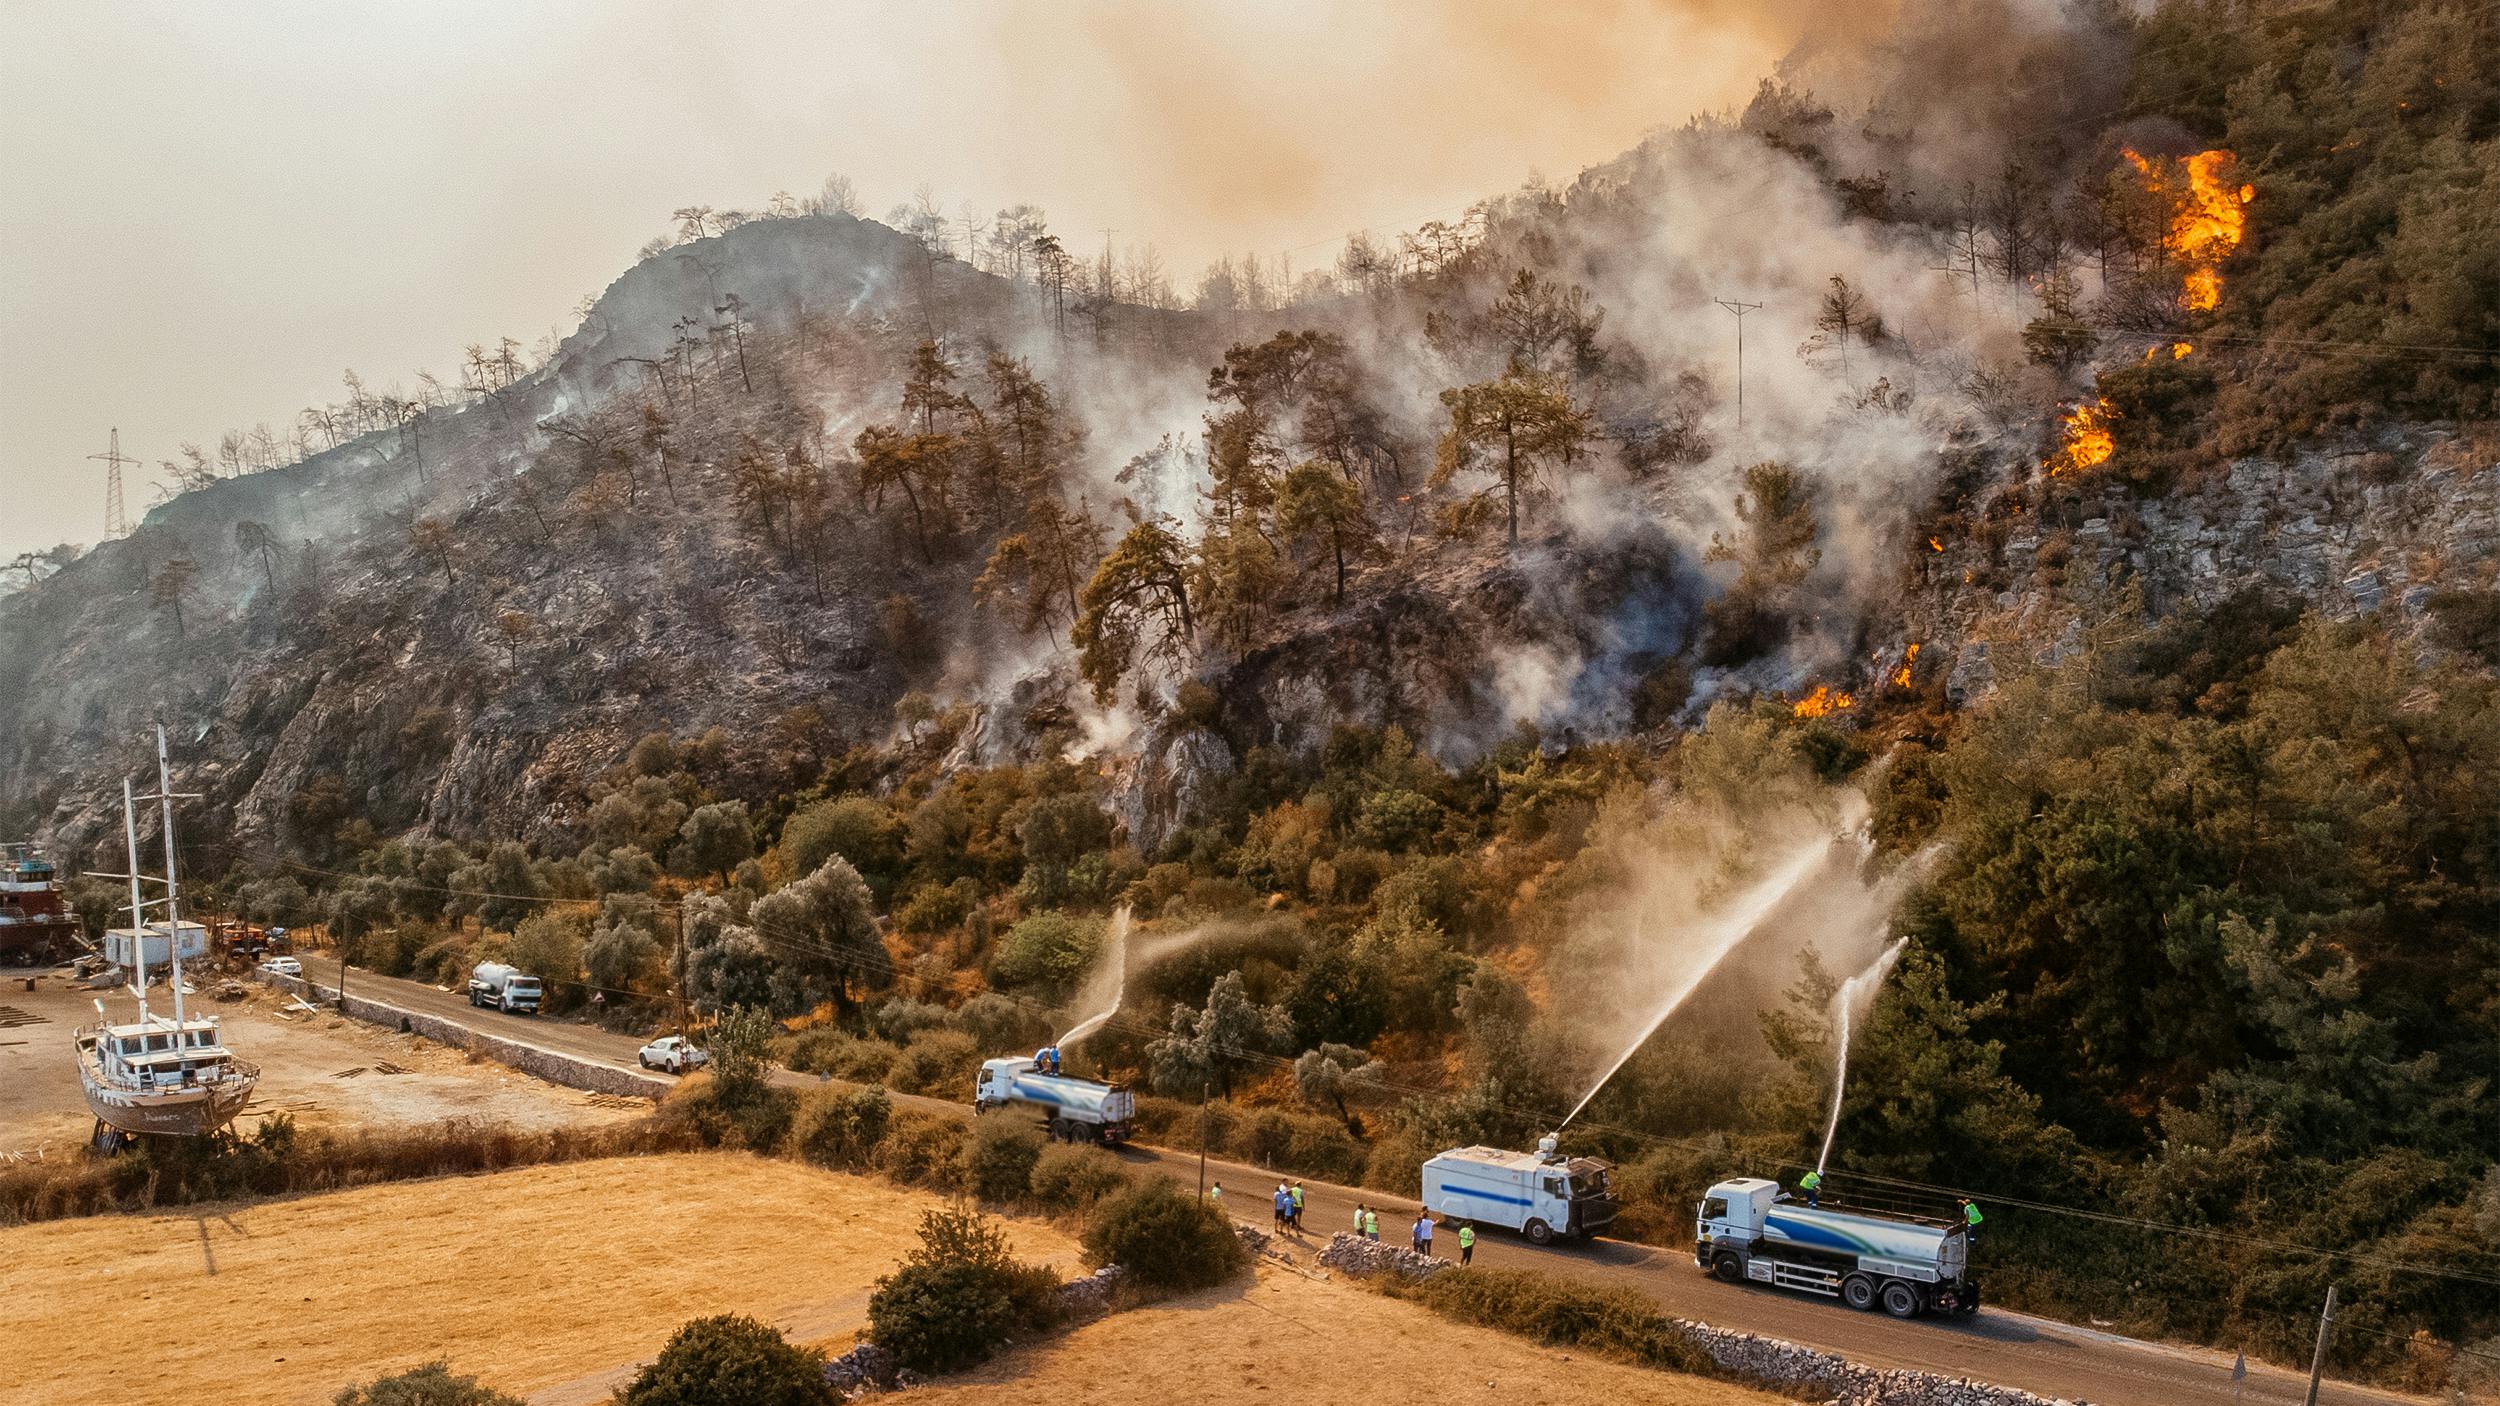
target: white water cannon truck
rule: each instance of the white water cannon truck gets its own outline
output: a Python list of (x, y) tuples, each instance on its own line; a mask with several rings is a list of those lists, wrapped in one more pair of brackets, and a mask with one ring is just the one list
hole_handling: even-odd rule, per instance
[(539, 978), (525, 974), (510, 965), (489, 962), (477, 965), (467, 984), (468, 1001), (474, 1007), (492, 1006), (507, 1013), (537, 1014), (541, 1006), (542, 990)]
[(1857, 1310), (1881, 1309), (1900, 1319), (1932, 1312), (1961, 1316), (1977, 1311), (1980, 1284), (1969, 1271), (1966, 1227), (1960, 1222), (1830, 1206), (1815, 1208), (1790, 1199), (1773, 1180), (1740, 1177), (1711, 1186), (1697, 1209), (1696, 1265), (1728, 1283), (1753, 1282), (1836, 1297)]
[(1045, 1133), (1055, 1141), (1116, 1145), (1130, 1140), (1135, 1116), (1135, 1095), (1123, 1086), (1047, 1070), (1028, 1057), (985, 1060), (976, 1078), (974, 1108), (977, 1115), (999, 1110), (1019, 1110), (1043, 1117)]
[(1447, 1150), (1422, 1164), (1423, 1205), (1436, 1216), (1513, 1229), (1540, 1246), (1558, 1238), (1594, 1238), (1616, 1217), (1619, 1206), (1611, 1197), (1607, 1174), (1611, 1164), (1592, 1158), (1564, 1158), (1559, 1154), (1557, 1135), (1547, 1135), (1533, 1154), (1479, 1146)]

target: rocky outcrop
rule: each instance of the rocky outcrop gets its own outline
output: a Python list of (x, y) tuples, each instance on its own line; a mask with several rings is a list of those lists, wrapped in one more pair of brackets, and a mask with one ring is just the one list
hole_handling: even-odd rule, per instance
[(1947, 695), (1958, 704), (1986, 695), (1996, 684), (2006, 649), (2046, 662), (2077, 646), (2078, 597), (2111, 582), (2132, 582), (2152, 617), (2210, 608), (2252, 590), (2338, 619), (2375, 615), (2401, 634), (2418, 636), (2429, 622), (2427, 603), (2441, 588), (2489, 588), (2500, 567), (2500, 440), (2441, 427), (2413, 427), (2269, 458), (2237, 459), (2220, 473), (2157, 498), (2134, 498), (2117, 485), (2104, 485), (2050, 516), (1991, 517), (1980, 530), (1922, 561), (1904, 632), (1926, 646), (1921, 670), (1942, 669)]

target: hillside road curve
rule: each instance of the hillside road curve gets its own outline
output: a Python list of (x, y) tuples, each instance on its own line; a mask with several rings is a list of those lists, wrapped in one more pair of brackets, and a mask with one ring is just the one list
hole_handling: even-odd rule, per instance
[[(2044, 1396), (2086, 1400), (2101, 1406), (2299, 1406), (2306, 1391), (2306, 1376), (2251, 1361), (2245, 1383), (2232, 1383), (2230, 1353), (2132, 1339), (1989, 1306), (1968, 1320), (1903, 1320), (1851, 1311), (1834, 1301), (1751, 1285), (1727, 1285), (1700, 1271), (1686, 1252), (1613, 1240), (1536, 1247), (1506, 1231), (1480, 1232), (1476, 1254), (1482, 1264), (1521, 1267), (1638, 1290), (1670, 1314), (1813, 1347), (1874, 1367), (1908, 1369), (2020, 1387)], [(629, 1069), (637, 1067), (638, 1040), (582, 1025), (470, 1007), (463, 993), (351, 969), (350, 992), (447, 1019), (470, 1029)], [(1418, 1209), (1414, 1201), (1305, 1179), (1307, 1235), (1294, 1243), (1315, 1251), (1336, 1230), (1350, 1227), (1358, 1201), (1381, 1210), (1382, 1238), (1401, 1243)], [(1220, 1159), (1206, 1161), (1206, 1175), (1224, 1185), (1228, 1210), (1263, 1229), (1278, 1172)], [(2423, 1406), (2429, 1399), (2329, 1380), (2318, 1397), (2323, 1406)], [(1200, 1164), (1197, 1154), (1142, 1146), (1122, 1150), (1121, 1157), (1195, 1186)], [(897, 1094), (896, 1104), (970, 1117), (968, 1104)], [(321, 959), (305, 971), (324, 991), (336, 990), (337, 964)], [(779, 1070), (775, 1082), (802, 1089), (823, 1082), (815, 1076)], [(1445, 1229), (1435, 1241), (1443, 1255), (1455, 1253), (1455, 1236)]]

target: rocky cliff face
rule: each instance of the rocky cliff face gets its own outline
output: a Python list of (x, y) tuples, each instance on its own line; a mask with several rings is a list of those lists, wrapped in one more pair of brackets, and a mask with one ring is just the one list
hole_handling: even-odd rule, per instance
[(2079, 600), (2104, 584), (2133, 582), (2150, 616), (2212, 607), (2251, 591), (2336, 618), (2375, 615), (2401, 634), (2420, 638), (2430, 621), (2426, 602), (2443, 589), (2489, 590), (2500, 573), (2500, 435), (2485, 429), (2409, 425), (2366, 438), (2306, 447), (2284, 459), (2249, 458), (2232, 462), (2218, 476), (2157, 498), (2137, 498), (2116, 485), (2099, 485), (2047, 520), (2017, 512), (1993, 512), (1975, 534), (1923, 554), (1908, 592), (1906, 638), (1922, 642), (1922, 671), (1942, 670), (1951, 701), (1964, 704), (1989, 692), (2007, 651), (2045, 660), (2075, 646), (2084, 624)]

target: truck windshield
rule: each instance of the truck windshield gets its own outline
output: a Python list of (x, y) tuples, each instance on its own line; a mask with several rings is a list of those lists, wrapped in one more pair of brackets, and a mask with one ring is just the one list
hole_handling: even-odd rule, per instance
[(1728, 1211), (1728, 1203), (1725, 1197), (1710, 1197), (1701, 1202), (1700, 1215), (1703, 1220), (1720, 1220), (1726, 1218)]
[(1574, 1172), (1570, 1178), (1571, 1193), (1574, 1198), (1601, 1196), (1607, 1192), (1607, 1177), (1604, 1171)]

